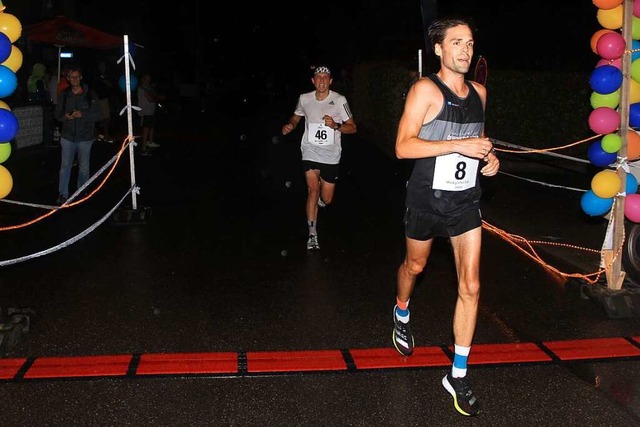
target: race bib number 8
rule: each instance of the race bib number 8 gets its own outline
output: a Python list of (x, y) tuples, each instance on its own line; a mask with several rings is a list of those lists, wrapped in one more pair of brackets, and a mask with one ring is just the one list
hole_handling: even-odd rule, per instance
[(334, 129), (324, 125), (324, 123), (309, 123), (309, 139), (310, 143), (319, 146), (330, 145), (334, 144), (335, 140), (335, 133)]
[(471, 158), (456, 153), (452, 153), (447, 155), (436, 157), (433, 181), (433, 188), (436, 189), (450, 191), (461, 191), (475, 187), (477, 172), (479, 165), (479, 160)]

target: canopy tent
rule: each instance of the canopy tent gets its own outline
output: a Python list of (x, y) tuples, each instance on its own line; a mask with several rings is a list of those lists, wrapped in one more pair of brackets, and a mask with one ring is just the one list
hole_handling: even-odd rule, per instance
[(28, 40), (35, 43), (49, 44), (58, 47), (58, 79), (60, 78), (61, 66), (61, 60), (60, 56), (62, 48), (66, 46), (99, 49), (112, 49), (123, 45), (123, 37), (115, 36), (97, 29), (80, 23), (64, 16), (56, 16), (56, 17), (30, 25), (24, 26), (24, 32)]

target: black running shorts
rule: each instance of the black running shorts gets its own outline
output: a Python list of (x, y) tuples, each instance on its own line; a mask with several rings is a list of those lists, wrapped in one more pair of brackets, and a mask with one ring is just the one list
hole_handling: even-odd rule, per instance
[(303, 160), (302, 163), (304, 173), (309, 170), (320, 170), (320, 176), (324, 181), (329, 183), (334, 184), (338, 181), (339, 175), (339, 164), (328, 164), (315, 162), (307, 160)]
[(424, 241), (428, 240), (434, 237), (450, 237), (459, 235), (465, 232), (481, 226), (481, 214), (480, 209), (470, 209), (457, 216), (450, 216), (446, 217), (431, 213), (412, 210), (407, 207), (404, 219), (406, 237), (417, 240)]

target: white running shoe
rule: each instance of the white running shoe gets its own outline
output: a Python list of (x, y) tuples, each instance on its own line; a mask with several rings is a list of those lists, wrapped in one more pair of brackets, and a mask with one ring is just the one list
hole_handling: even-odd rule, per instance
[(319, 197), (317, 202), (319, 207), (323, 208), (326, 207), (326, 203), (323, 201), (321, 197)]
[(310, 250), (319, 250), (320, 248), (317, 237), (317, 235), (309, 235), (307, 243), (307, 249)]
[(156, 148), (160, 147), (160, 144), (155, 143), (154, 141), (149, 141), (151, 142), (148, 142), (147, 146), (151, 148)]

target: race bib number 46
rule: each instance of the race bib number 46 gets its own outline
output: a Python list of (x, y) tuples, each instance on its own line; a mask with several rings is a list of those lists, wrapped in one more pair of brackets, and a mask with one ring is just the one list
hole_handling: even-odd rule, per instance
[(477, 172), (479, 165), (479, 160), (471, 158), (456, 153), (452, 153), (447, 155), (436, 157), (433, 181), (433, 188), (436, 189), (450, 191), (461, 191), (475, 187)]
[(309, 123), (309, 140), (312, 144), (321, 146), (334, 144), (335, 140), (335, 133), (334, 129), (324, 125), (324, 123)]

